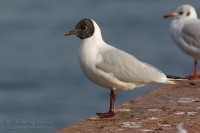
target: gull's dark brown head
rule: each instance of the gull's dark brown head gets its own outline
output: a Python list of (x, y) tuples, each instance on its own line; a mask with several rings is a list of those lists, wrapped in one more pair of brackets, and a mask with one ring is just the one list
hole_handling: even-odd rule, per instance
[(83, 39), (91, 37), (94, 33), (95, 28), (94, 27), (93, 21), (90, 19), (85, 18), (85, 19), (80, 20), (73, 30), (65, 33), (64, 36), (73, 35), (75, 35), (81, 39)]

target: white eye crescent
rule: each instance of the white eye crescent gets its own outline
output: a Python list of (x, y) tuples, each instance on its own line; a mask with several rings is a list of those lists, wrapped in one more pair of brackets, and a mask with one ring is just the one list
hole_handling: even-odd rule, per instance
[(89, 28), (87, 26), (82, 26), (84, 27), (81, 29), (86, 30)]

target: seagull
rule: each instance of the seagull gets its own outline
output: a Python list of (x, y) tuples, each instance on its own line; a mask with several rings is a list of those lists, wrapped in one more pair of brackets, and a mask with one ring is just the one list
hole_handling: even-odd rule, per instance
[(198, 61), (200, 58), (200, 21), (197, 17), (197, 14), (194, 8), (190, 5), (182, 5), (177, 8), (176, 12), (169, 14), (165, 15), (164, 18), (174, 18), (171, 23), (170, 26), (170, 30), (171, 36), (173, 40), (180, 49), (187, 54), (193, 57), (194, 59), (194, 73), (192, 78), (195, 79), (197, 79), (197, 73)]
[(165, 84), (175, 84), (177, 80), (182, 80), (182, 78), (177, 76), (166, 75), (158, 69), (146, 63), (139, 60), (134, 56), (129, 54), (106, 43), (102, 38), (101, 31), (99, 27), (95, 21), (91, 19), (86, 18), (81, 20), (80, 20), (73, 30), (65, 33), (64, 36), (74, 35), (81, 39), (81, 43), (78, 57), (80, 66), (83, 72), (86, 76), (88, 78), (93, 82), (98, 85), (106, 88), (111, 90), (110, 95), (110, 107), (108, 112), (104, 113), (96, 113), (101, 118), (108, 118), (114, 116), (116, 109), (116, 90), (129, 90), (150, 84), (156, 84), (160, 83)]

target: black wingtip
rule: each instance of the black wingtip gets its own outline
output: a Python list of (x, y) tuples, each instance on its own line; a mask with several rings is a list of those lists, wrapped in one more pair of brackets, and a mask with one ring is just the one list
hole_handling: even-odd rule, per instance
[(167, 78), (174, 79), (185, 79), (189, 80), (189, 78), (185, 77), (177, 76), (171, 75), (167, 75), (166, 74)]

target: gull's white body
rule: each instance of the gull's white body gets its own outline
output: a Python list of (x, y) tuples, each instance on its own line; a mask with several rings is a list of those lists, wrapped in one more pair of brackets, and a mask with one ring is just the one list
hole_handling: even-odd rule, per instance
[(190, 11), (190, 15), (189, 16), (179, 15), (178, 12), (175, 12), (176, 18), (171, 22), (170, 27), (170, 31), (172, 39), (174, 40), (176, 44), (182, 51), (196, 59), (200, 59), (200, 21), (197, 17), (196, 11), (195, 10), (192, 6), (188, 5), (182, 5), (184, 6), (180, 6), (177, 10), (181, 10), (179, 9), (182, 8), (185, 10), (186, 13), (187, 10)]
[(171, 80), (173, 79), (168, 79), (165, 74), (156, 68), (146, 63), (139, 61), (138, 59), (131, 55), (112, 46), (111, 46), (103, 41), (100, 29), (98, 25), (97, 25), (95, 21), (93, 21), (94, 26), (95, 30), (94, 34), (90, 37), (82, 40), (82, 43), (80, 47), (79, 54), (79, 62), (82, 69), (84, 73), (90, 80), (99, 85), (103, 87), (111, 89), (124, 90), (134, 89), (134, 88), (142, 86), (149, 84), (158, 83), (166, 83), (173, 84), (175, 83)]

